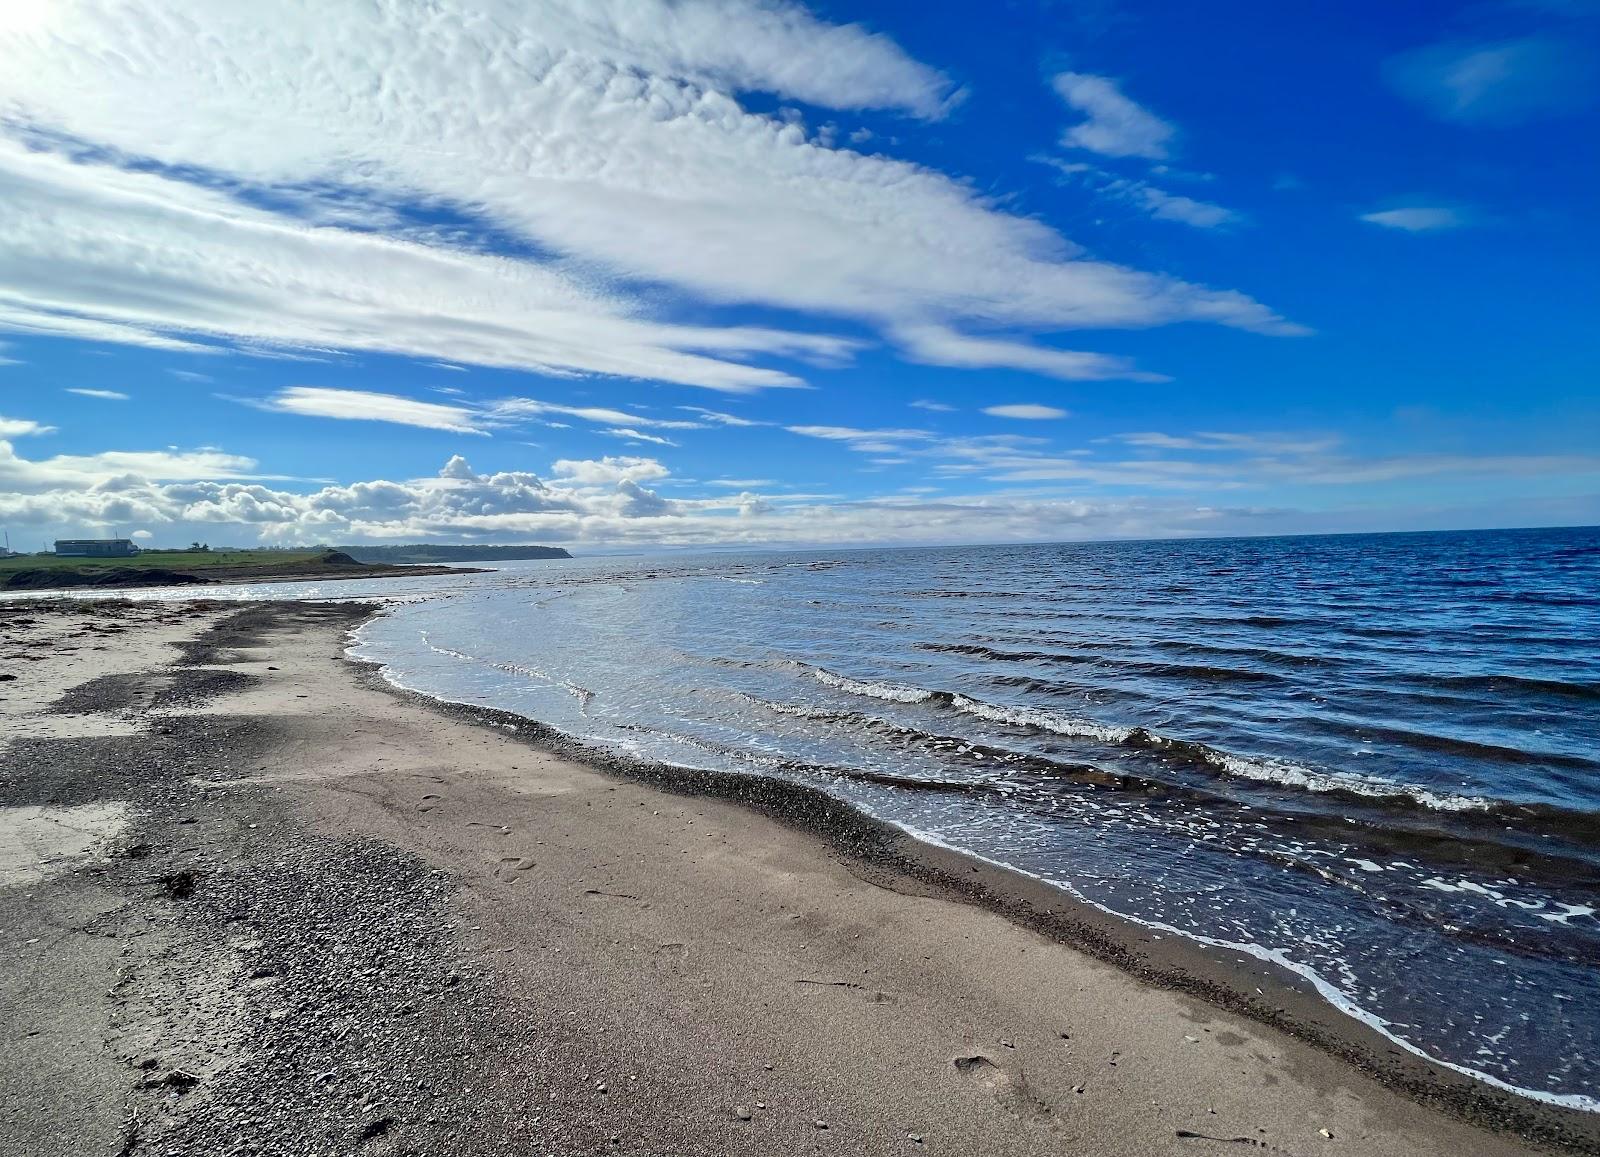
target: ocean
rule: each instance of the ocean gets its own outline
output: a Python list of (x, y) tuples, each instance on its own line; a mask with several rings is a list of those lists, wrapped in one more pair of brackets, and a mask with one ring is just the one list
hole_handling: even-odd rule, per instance
[[(1581, 529), (636, 557), (508, 564), (491, 574), (404, 580), (405, 597), (360, 631), (352, 653), (382, 663), (391, 681), (436, 697), (515, 711), (611, 754), (713, 770), (751, 772), (809, 783), (925, 838), (1028, 873), (1086, 902), (1158, 930), (1240, 950), (1299, 974), (1333, 1004), (1412, 1050), (1501, 1086), (1570, 1107), (1600, 1111), (1600, 527)], [(386, 592), (379, 583), (249, 589), (249, 596)]]

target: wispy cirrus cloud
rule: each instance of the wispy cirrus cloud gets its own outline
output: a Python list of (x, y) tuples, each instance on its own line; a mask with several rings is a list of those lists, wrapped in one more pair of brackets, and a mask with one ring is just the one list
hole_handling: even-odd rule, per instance
[(488, 433), (476, 412), (466, 407), (425, 402), (397, 395), (347, 389), (295, 386), (284, 389), (267, 399), (250, 402), (257, 408), (299, 415), (334, 419), (383, 422), (465, 434), (484, 435)]
[(1107, 440), (1150, 449), (1262, 454), (1312, 454), (1326, 452), (1339, 445), (1341, 439), (1332, 435), (1300, 435), (1275, 433), (1201, 432), (1183, 435), (1174, 435), (1156, 431), (1119, 434)]
[[(1054, 79), (1054, 87), (1070, 106), (1090, 113), (1089, 119), (1066, 129), (1061, 142), (1068, 149), (1092, 151), (1117, 160), (1152, 162), (1167, 158), (1176, 128), (1128, 100), (1110, 79), (1065, 72)], [(1064, 181), (1083, 187), (1094, 196), (1126, 207), (1151, 219), (1178, 223), (1201, 229), (1217, 229), (1244, 223), (1242, 215), (1223, 206), (1164, 189), (1148, 178), (1158, 176), (1192, 179), (1199, 175), (1185, 173), (1165, 164), (1145, 165), (1145, 177), (1110, 171), (1101, 164), (1040, 153), (1030, 159), (1058, 170)]]
[(1068, 411), (1052, 406), (1035, 403), (996, 404), (983, 409), (983, 413), (996, 417), (1025, 420), (1049, 420), (1062, 419), (1069, 416)]
[(1461, 210), (1442, 206), (1413, 206), (1374, 211), (1359, 215), (1362, 221), (1386, 228), (1416, 233), (1446, 231), (1461, 228), (1472, 223), (1470, 216)]
[(1573, 112), (1595, 102), (1598, 70), (1591, 45), (1554, 33), (1543, 32), (1520, 37), (1484, 40), (1450, 40), (1428, 45), (1390, 59), (1385, 66), (1386, 79), (1400, 92), (1437, 118), (1475, 126), (1505, 127)]
[(703, 422), (726, 427), (747, 428), (770, 425), (773, 423), (762, 420), (753, 419), (692, 405), (683, 405), (675, 408), (681, 411), (697, 415)]
[(697, 407), (679, 407), (701, 414), (705, 420), (660, 417), (611, 407), (570, 405), (523, 397), (504, 398), (487, 402), (430, 402), (395, 394), (327, 387), (293, 386), (263, 399), (238, 398), (232, 399), (260, 409), (320, 418), (382, 422), (464, 434), (487, 435), (496, 429), (530, 421), (564, 430), (571, 424), (555, 420), (565, 416), (601, 427), (596, 433), (633, 442), (675, 447), (678, 443), (656, 431), (701, 430), (716, 427), (765, 425)]
[[(0, 91), (11, 139), (0, 153), (1, 245), (28, 258), (0, 269), (0, 327), (194, 351), (229, 342), (292, 350), (378, 350), (436, 361), (657, 380), (735, 391), (800, 384), (802, 375), (772, 360), (829, 365), (849, 356), (860, 342), (817, 333), (816, 319), (845, 318), (874, 329), (914, 361), (953, 366), (1008, 366), (1062, 377), (1129, 376), (1125, 360), (1045, 347), (1033, 334), (1199, 320), (1274, 334), (1293, 327), (1252, 298), (1089, 258), (1041, 221), (1008, 213), (964, 182), (922, 165), (853, 151), (782, 117), (748, 111), (741, 97), (756, 92), (833, 108), (887, 108), (920, 119), (940, 117), (957, 95), (948, 79), (862, 26), (828, 24), (792, 2), (642, 0), (635, 4), (442, 0), (428, 9), (331, 0), (311, 11), (159, 0), (82, 0), (0, 27)], [(1083, 140), (1128, 155), (1164, 154), (1170, 134), (1100, 78), (1066, 86), (1089, 115)], [(756, 304), (808, 316), (807, 333), (674, 322), (670, 297), (637, 298), (633, 283), (665, 286), (698, 306)], [(444, 230), (411, 215), (417, 201), (461, 220)], [(512, 257), (485, 252), (496, 236), (516, 242)], [(145, 292), (153, 276), (172, 292)]]
[(605, 435), (634, 442), (649, 443), (662, 446), (677, 446), (677, 443), (663, 436), (643, 432), (628, 428), (606, 428), (598, 432)]
[(1115, 158), (1137, 157), (1149, 160), (1160, 160), (1167, 157), (1177, 128), (1124, 95), (1117, 81), (1107, 77), (1075, 72), (1061, 72), (1051, 82), (1056, 92), (1065, 103), (1085, 118), (1064, 130), (1061, 142), (1069, 148), (1082, 149)]
[[(1165, 381), (1166, 376), (1138, 370), (1129, 359), (1112, 355), (1045, 347), (1022, 341), (969, 336), (941, 327), (899, 327), (895, 335), (908, 360), (935, 365), (961, 367), (1001, 367), (1030, 371), (1066, 380), (1119, 379), (1145, 381)], [(1285, 325), (1282, 332), (1289, 332), (1293, 328)]]
[(1066, 183), (1079, 186), (1096, 196), (1123, 206), (1153, 219), (1180, 223), (1203, 229), (1214, 229), (1243, 222), (1241, 215), (1220, 205), (1164, 190), (1147, 180), (1117, 175), (1097, 165), (1048, 155), (1036, 155), (1032, 160), (1055, 169)]
[(914, 429), (892, 428), (867, 429), (832, 425), (794, 425), (786, 427), (789, 432), (805, 437), (841, 443), (858, 452), (879, 454), (900, 452), (907, 444), (936, 441), (938, 436), (928, 431)]
[(106, 389), (69, 387), (64, 392), (81, 396), (104, 400), (110, 400), (127, 401), (131, 396), (123, 392)]
[(484, 408), (494, 419), (542, 418), (547, 415), (555, 414), (577, 418), (587, 422), (615, 426), (643, 427), (676, 430), (704, 429), (708, 422), (698, 420), (658, 418), (608, 407), (559, 404), (531, 398), (516, 397), (492, 402)]

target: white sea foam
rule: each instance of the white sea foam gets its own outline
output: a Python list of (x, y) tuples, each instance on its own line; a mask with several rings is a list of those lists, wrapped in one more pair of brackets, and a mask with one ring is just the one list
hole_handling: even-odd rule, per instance
[(820, 668), (808, 668), (809, 673), (818, 681), (828, 686), (854, 694), (892, 702), (911, 704), (927, 702), (935, 697), (934, 692), (924, 689), (886, 682), (866, 681), (851, 679)]
[[(1038, 729), (1071, 738), (1090, 739), (1110, 745), (1126, 744), (1138, 730), (1032, 707), (989, 703), (959, 694), (948, 695), (925, 688), (891, 682), (857, 680), (817, 667), (806, 666), (805, 670), (818, 681), (845, 692), (893, 702), (916, 704), (944, 700), (954, 710), (992, 722)], [(1272, 783), (1318, 793), (1343, 792), (1373, 798), (1405, 797), (1432, 810), (1457, 812), (1488, 809), (1492, 802), (1478, 797), (1457, 795), (1365, 775), (1317, 770), (1268, 757), (1238, 755), (1207, 749), (1206, 762), (1227, 774), (1257, 782)], [(1172, 740), (1146, 731), (1149, 745), (1158, 749)]]
[(1033, 708), (995, 705), (956, 694), (951, 701), (952, 707), (964, 713), (993, 722), (1034, 727), (1068, 737), (1087, 738), (1110, 744), (1120, 744), (1132, 736), (1132, 729), (1119, 727)]

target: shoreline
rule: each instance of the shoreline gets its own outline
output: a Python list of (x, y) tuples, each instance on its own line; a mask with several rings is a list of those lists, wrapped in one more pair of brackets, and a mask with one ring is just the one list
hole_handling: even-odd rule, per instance
[[(137, 1051), (97, 1076), (101, 1107), (122, 1097), (134, 1130), (125, 1153), (198, 1132), (259, 1116), (267, 1092), (384, 1019), (372, 994), (390, 970), (417, 972), (392, 1000), (429, 1049), (392, 1045), (432, 1089), (443, 1066), (475, 1091), (464, 1117), (496, 1122), (458, 1131), (453, 1152), (489, 1152), (531, 1119), (568, 1142), (528, 1144), (527, 1152), (672, 1151), (1210, 1152), (1246, 1142), (1298, 1155), (1325, 1142), (1359, 1153), (1526, 1153), (1516, 1137), (1573, 1152), (1600, 1152), (1600, 1119), (1512, 1095), (1405, 1053), (1272, 965), (1147, 929), (1014, 871), (923, 841), (804, 784), (610, 759), (511, 712), (438, 700), (388, 683), (377, 664), (347, 657), (348, 634), (382, 607), (292, 601), (235, 605), (114, 604), (132, 622), (162, 623), (178, 659), (151, 662), (155, 642), (108, 635), (102, 648), (126, 668), (84, 678), (49, 655), (0, 777), (0, 810), (126, 804), (134, 816), (100, 859), (82, 851), (28, 903), (102, 906), (132, 985), (112, 988), (142, 1010)], [(336, 1119), (364, 1152), (438, 1129), (374, 1075), (363, 1097), (386, 1108)], [(333, 950), (376, 953), (366, 987), (323, 975), (331, 924), (341, 929)], [(218, 1003), (179, 1025), (152, 1009), (175, 991), (166, 970)], [(299, 1012), (268, 1006), (284, 958), (301, 960)], [(28, 909), (0, 913), (8, 939), (73, 923)], [(197, 1025), (238, 1023), (205, 1054), (169, 1063)], [(329, 843), (358, 848), (361, 872), (299, 866)], [(553, 1107), (511, 1113), (504, 1101), (535, 1071)], [(417, 925), (410, 948), (392, 938), (378, 911), (394, 905)], [(319, 1090), (275, 1092), (305, 1116), (332, 1112)], [(235, 982), (223, 985), (196, 945), (224, 941)], [(621, 1081), (607, 1065), (642, 1067), (640, 1049), (683, 1061)], [(488, 1027), (521, 1040), (525, 1065), (479, 1037)], [(605, 1022), (579, 1046), (568, 1040), (568, 1015)], [(271, 883), (273, 871), (315, 890), (311, 906)], [(254, 1070), (246, 1045), (265, 1040), (278, 1069)], [(719, 1041), (710, 1069), (692, 1059), (704, 1034)], [(27, 1049), (0, 1063), (8, 1079), (29, 1071)], [(94, 604), (77, 600), (59, 616), (95, 618)], [(399, 900), (349, 899), (391, 883)], [(655, 1097), (622, 1103), (639, 1080)], [(733, 1071), (755, 1092), (725, 1092)], [(317, 1035), (341, 1015), (344, 1037)], [(70, 937), (39, 951), (74, 953)]]
[(374, 686), (421, 706), (483, 726), (509, 730), (532, 748), (689, 798), (725, 799), (814, 837), (866, 868), (898, 873), (957, 896), (1062, 945), (1111, 965), (1142, 983), (1192, 995), (1316, 1047), (1416, 1101), (1489, 1128), (1586, 1152), (1600, 1152), (1600, 1114), (1551, 1102), (1533, 1091), (1508, 1088), (1491, 1078), (1465, 1073), (1379, 1031), (1319, 993), (1311, 980), (1280, 965), (1227, 945), (1207, 945), (1178, 931), (1160, 929), (1103, 909), (1022, 871), (873, 817), (818, 788), (748, 773), (710, 771), (615, 756), (586, 745), (534, 719), (502, 709), (438, 698), (388, 681), (379, 662), (345, 656)]

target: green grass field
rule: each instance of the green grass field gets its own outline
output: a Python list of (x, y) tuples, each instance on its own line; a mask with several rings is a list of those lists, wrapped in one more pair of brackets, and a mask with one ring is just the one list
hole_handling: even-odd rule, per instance
[(125, 567), (195, 571), (218, 567), (246, 567), (279, 565), (300, 562), (318, 557), (318, 551), (148, 551), (132, 557), (102, 558), (60, 557), (49, 555), (26, 555), (0, 560), (0, 581), (8, 574), (23, 570), (64, 568), (78, 570)]

